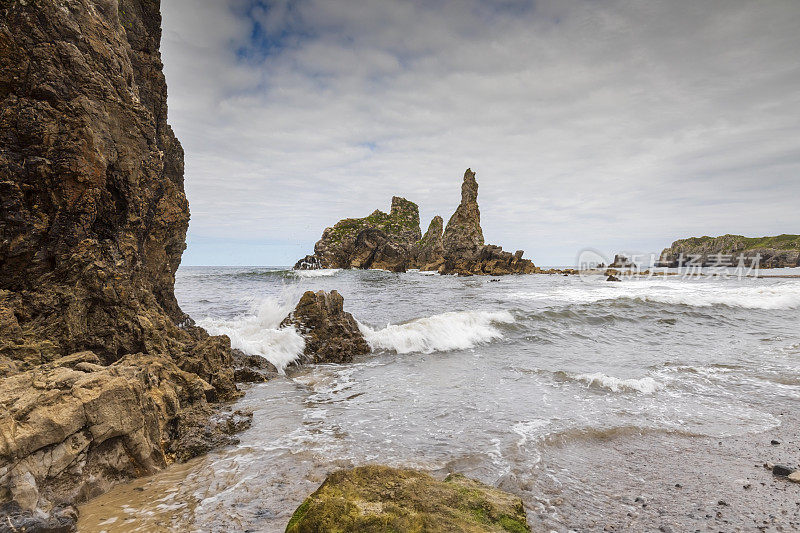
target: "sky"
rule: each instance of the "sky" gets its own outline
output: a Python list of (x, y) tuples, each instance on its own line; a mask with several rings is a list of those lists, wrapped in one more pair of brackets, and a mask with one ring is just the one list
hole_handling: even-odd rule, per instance
[(163, 0), (162, 58), (168, 85), (169, 119), (186, 152), (186, 188), (192, 215), (183, 265), (290, 265), (311, 251), (324, 229), (342, 218), (366, 216), (376, 209), (388, 210), (393, 194), (419, 203), (423, 233), (434, 214), (447, 220), (459, 203), (462, 175), (468, 166), (477, 172), (482, 225), (486, 241), (513, 251), (521, 248), (538, 265), (574, 265), (581, 250), (589, 247), (609, 254), (658, 252), (678, 238), (729, 233), (757, 236), (800, 232), (800, 3), (796, 0), (347, 0)]

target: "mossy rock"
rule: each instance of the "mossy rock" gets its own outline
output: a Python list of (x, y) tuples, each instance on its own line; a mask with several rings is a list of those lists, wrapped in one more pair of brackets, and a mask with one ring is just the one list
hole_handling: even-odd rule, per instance
[(517, 497), (460, 475), (452, 475), (440, 482), (424, 472), (373, 465), (332, 473), (321, 486), (298, 507), (286, 528), (286, 533), (403, 532), (504, 532), (521, 533), (530, 532), (522, 501)]

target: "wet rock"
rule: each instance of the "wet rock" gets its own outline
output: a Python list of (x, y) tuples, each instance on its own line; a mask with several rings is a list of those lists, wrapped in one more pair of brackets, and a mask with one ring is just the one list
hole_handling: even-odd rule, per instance
[(143, 354), (128, 355), (109, 366), (81, 367), (94, 357), (90, 353), (82, 352), (0, 380), (0, 403), (5, 411), (0, 417), (0, 497), (15, 501), (26, 510), (50, 509), (55, 502), (80, 502), (105, 491), (119, 481), (154, 473), (174, 460), (164, 449), (181, 436), (188, 413), (206, 420), (214, 410), (207, 404), (208, 397), (215, 395), (215, 389), (197, 375), (181, 370), (171, 359)]
[(253, 412), (245, 410), (220, 411), (209, 405), (202, 405), (191, 409), (185, 410), (179, 413), (176, 420), (177, 434), (170, 444), (168, 450), (175, 460), (182, 462), (206, 453), (216, 448), (240, 443), (239, 438), (234, 435), (251, 427)]
[(281, 327), (294, 326), (306, 340), (302, 363), (340, 363), (351, 362), (354, 356), (369, 353), (371, 350), (352, 315), (343, 310), (343, 297), (334, 290), (329, 293), (308, 291), (302, 296), (294, 311), (282, 321)]
[(17, 532), (60, 533), (71, 533), (78, 530), (76, 526), (78, 514), (77, 509), (71, 506), (57, 506), (49, 514), (36, 510), (23, 509), (18, 503), (12, 501), (0, 505), (0, 531)]
[(462, 476), (451, 474), (445, 481), (438, 481), (426, 473), (374, 465), (335, 472), (310, 496), (296, 510), (286, 529), (287, 533), (296, 533), (310, 531), (356, 531), (364, 533), (391, 531), (417, 531), (436, 532), (455, 531), (471, 533), (486, 532), (510, 532), (521, 533), (530, 531), (522, 501), (517, 497)]
[(234, 375), (235, 381), (241, 383), (252, 383), (265, 382), (278, 376), (278, 371), (274, 365), (264, 358), (256, 355), (250, 355), (246, 354), (239, 349), (232, 350), (233, 355)]
[(777, 464), (773, 466), (772, 471), (774, 476), (785, 477), (789, 476), (794, 470), (790, 467), (785, 465)]

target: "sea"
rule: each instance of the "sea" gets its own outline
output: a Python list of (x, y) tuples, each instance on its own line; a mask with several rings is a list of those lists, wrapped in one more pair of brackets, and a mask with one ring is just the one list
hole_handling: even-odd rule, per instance
[[(492, 277), (441, 276), (433, 273), (336, 270), (296, 271), (277, 267), (182, 267), (177, 273), (176, 294), (182, 309), (210, 333), (229, 335), (233, 347), (266, 358), (280, 370), (280, 376), (266, 383), (242, 386), (245, 396), (230, 407), (254, 411), (253, 426), (240, 435), (241, 442), (113, 490), (81, 509), (81, 531), (283, 531), (293, 511), (335, 469), (370, 463), (424, 469), (439, 478), (456, 471), (521, 496), (535, 531), (603, 530), (603, 505), (629, 506), (643, 513), (635, 492), (653, 470), (668, 478), (671, 466), (662, 464), (662, 443), (673, 451), (667, 457), (679, 471), (682, 454), (704, 469), (703, 447), (759, 439), (782, 426), (785, 413), (797, 413), (800, 402), (800, 279), (788, 277), (691, 276), (623, 277), (622, 282), (608, 282), (603, 275), (539, 275)], [(305, 343), (293, 328), (278, 328), (305, 290), (335, 290), (343, 295), (345, 310), (353, 314), (373, 351), (349, 364), (293, 365)], [(761, 271), (761, 275), (795, 276), (800, 269)], [(655, 513), (640, 530), (658, 530)], [(637, 442), (645, 442), (654, 453), (637, 453)]]

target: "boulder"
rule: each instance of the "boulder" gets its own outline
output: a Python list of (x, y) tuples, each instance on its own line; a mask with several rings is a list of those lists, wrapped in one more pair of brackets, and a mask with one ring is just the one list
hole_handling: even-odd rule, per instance
[(302, 296), (294, 311), (282, 321), (281, 327), (294, 326), (305, 339), (305, 348), (301, 363), (342, 363), (351, 362), (354, 356), (370, 353), (371, 350), (352, 315), (343, 310), (343, 297), (334, 290), (329, 293), (308, 291)]
[(522, 501), (517, 497), (458, 474), (448, 476), (444, 481), (438, 481), (426, 473), (374, 465), (335, 472), (310, 496), (298, 507), (286, 528), (286, 533), (352, 531), (366, 533), (392, 531), (459, 532), (469, 533), (490, 532), (505, 532), (522, 533), (530, 531)]

